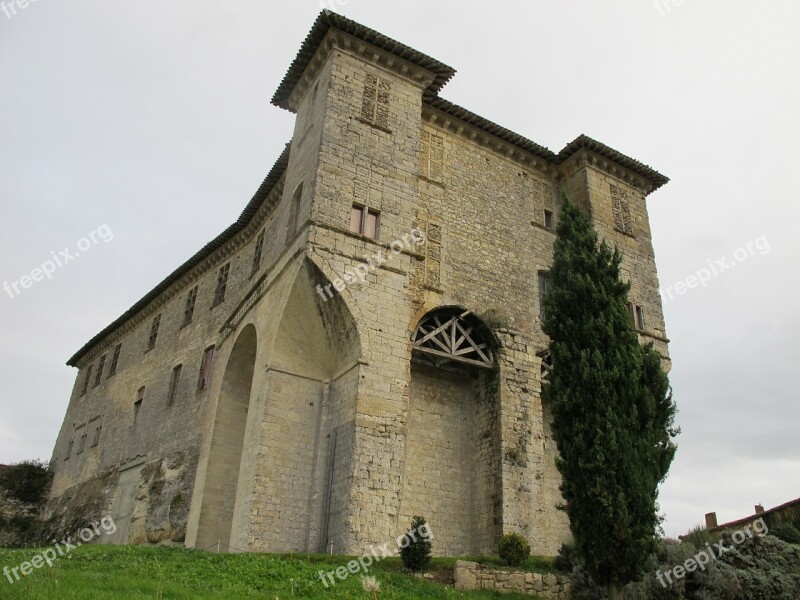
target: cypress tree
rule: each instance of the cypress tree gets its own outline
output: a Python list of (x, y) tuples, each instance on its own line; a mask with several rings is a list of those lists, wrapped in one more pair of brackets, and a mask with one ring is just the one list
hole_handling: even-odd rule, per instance
[(676, 410), (661, 359), (651, 345), (640, 345), (626, 301), (630, 285), (619, 279), (620, 253), (599, 240), (589, 218), (564, 196), (562, 216), (558, 226), (543, 328), (550, 339), (551, 372), (544, 392), (552, 407), (554, 437), (560, 454), (557, 464), (563, 480), (562, 488), (577, 553), (587, 571), (598, 584), (606, 587), (612, 600), (622, 597), (621, 587), (641, 577), (647, 558), (655, 549), (660, 520), (658, 513), (658, 484), (664, 480), (676, 450), (673, 438), (680, 432), (673, 427)]

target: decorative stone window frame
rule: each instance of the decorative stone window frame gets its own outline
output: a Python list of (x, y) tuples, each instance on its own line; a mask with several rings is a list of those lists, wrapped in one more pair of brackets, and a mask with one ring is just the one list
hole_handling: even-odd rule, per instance
[(391, 82), (387, 79), (371, 73), (366, 73), (362, 95), (362, 101), (361, 110), (357, 120), (389, 134), (393, 133), (389, 127), (389, 119), (391, 100)]

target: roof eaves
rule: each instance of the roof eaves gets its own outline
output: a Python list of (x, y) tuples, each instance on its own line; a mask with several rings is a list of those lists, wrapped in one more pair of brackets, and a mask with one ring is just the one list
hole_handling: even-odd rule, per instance
[(425, 92), (426, 97), (434, 97), (455, 74), (455, 69), (429, 56), (350, 19), (331, 11), (325, 9), (319, 15), (303, 42), (296, 56), (270, 102), (274, 105), (289, 110), (288, 101), (293, 89), (298, 83), (328, 31), (332, 28), (338, 29), (427, 70), (434, 74), (434, 81)]
[(603, 157), (615, 162), (620, 165), (641, 176), (653, 185), (653, 191), (669, 182), (669, 178), (650, 167), (604, 144), (585, 135), (581, 135), (561, 150), (556, 158), (557, 164), (562, 164), (582, 148), (588, 149)]
[(107, 336), (137, 314), (162, 293), (177, 281), (245, 228), (256, 213), (260, 205), (269, 195), (284, 173), (288, 165), (291, 142), (288, 143), (267, 176), (235, 222), (174, 271), (118, 318), (96, 335), (68, 360), (66, 365), (76, 367), (79, 360)]
[(441, 111), (465, 122), (487, 133), (524, 150), (536, 156), (554, 163), (558, 157), (549, 149), (534, 142), (471, 111), (443, 98), (437, 96), (424, 99), (424, 103), (431, 107)]

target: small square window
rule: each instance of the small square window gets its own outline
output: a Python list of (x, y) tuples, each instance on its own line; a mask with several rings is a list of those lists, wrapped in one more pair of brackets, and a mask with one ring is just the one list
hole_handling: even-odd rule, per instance
[(378, 239), (379, 229), (379, 212), (359, 205), (353, 205), (351, 210), (350, 227), (350, 231), (376, 240)]

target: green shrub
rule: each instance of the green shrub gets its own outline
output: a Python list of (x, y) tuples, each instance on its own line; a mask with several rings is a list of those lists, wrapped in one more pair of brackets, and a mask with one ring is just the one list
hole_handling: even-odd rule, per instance
[(517, 566), (530, 557), (530, 546), (526, 539), (518, 533), (510, 533), (501, 537), (499, 544), (499, 555), (501, 559), (511, 566)]
[(786, 542), (794, 544), (800, 544), (800, 531), (792, 524), (788, 522), (779, 522), (773, 526), (769, 532), (772, 535)]
[(37, 504), (44, 500), (50, 483), (51, 475), (47, 468), (47, 463), (39, 460), (31, 460), (4, 467), (0, 470), (0, 489), (4, 489), (9, 497), (31, 504)]
[(405, 568), (411, 571), (417, 572), (425, 570), (429, 566), (431, 559), (431, 542), (432, 536), (425, 519), (420, 516), (413, 516), (410, 530), (405, 534), (405, 538), (400, 545), (400, 556)]
[(574, 545), (570, 543), (566, 543), (561, 546), (557, 555), (554, 560), (553, 565), (555, 569), (563, 573), (569, 573), (579, 564)]

